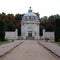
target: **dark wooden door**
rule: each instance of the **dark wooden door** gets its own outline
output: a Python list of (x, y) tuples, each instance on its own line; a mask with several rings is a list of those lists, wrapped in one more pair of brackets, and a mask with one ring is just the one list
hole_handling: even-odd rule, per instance
[(29, 32), (28, 35), (28, 37), (32, 37), (32, 32)]

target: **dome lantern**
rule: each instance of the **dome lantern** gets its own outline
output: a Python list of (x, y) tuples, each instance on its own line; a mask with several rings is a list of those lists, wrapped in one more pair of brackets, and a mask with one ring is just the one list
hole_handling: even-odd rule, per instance
[(28, 12), (32, 12), (32, 10), (30, 6)]

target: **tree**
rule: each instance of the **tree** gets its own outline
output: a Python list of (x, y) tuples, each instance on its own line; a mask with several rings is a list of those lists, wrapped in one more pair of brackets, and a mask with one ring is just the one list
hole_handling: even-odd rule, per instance
[(6, 27), (7, 27), (7, 31), (15, 31), (16, 27), (14, 23), (10, 22), (9, 22)]
[(23, 14), (17, 14), (16, 13), (15, 18), (18, 22), (20, 20), (21, 22)]
[(47, 16), (43, 16), (45, 17), (42, 17), (40, 23), (41, 21), (41, 24), (45, 26), (46, 25), (48, 21), (48, 17)]
[(37, 11), (37, 13), (35, 13), (40, 20), (40, 15)]
[(15, 20), (15, 18), (13, 14), (7, 14), (6, 19), (7, 21), (5, 22), (14, 22)]
[(5, 24), (4, 20), (0, 19), (0, 41), (4, 41), (5, 39)]
[(55, 30), (55, 40), (56, 42), (60, 42), (60, 17), (58, 17), (57, 19), (56, 17), (56, 21)]
[(47, 25), (46, 27), (45, 25), (45, 30), (48, 31), (52, 32), (54, 30), (52, 25)]
[(54, 31), (55, 26), (55, 22), (57, 15), (52, 15), (48, 17), (46, 16), (42, 17), (41, 20), (41, 25), (45, 27), (46, 31)]
[(15, 17), (16, 24), (17, 28), (20, 27), (22, 18), (24, 14), (16, 14)]
[(44, 26), (40, 25), (39, 28), (39, 35), (42, 36), (43, 34), (43, 32)]

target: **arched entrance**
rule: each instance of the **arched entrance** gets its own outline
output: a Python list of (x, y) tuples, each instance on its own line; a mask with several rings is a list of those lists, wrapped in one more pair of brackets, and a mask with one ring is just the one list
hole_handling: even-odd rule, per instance
[(33, 34), (33, 32), (32, 31), (28, 31), (28, 36), (25, 38), (30, 40), (33, 39), (34, 39)]

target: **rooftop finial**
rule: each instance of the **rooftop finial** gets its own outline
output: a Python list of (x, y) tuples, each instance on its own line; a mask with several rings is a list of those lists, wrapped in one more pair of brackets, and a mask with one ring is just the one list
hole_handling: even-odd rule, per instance
[(29, 7), (30, 9), (32, 8), (30, 7)]
[(31, 7), (29, 7), (30, 9), (29, 8), (28, 12), (32, 12)]

